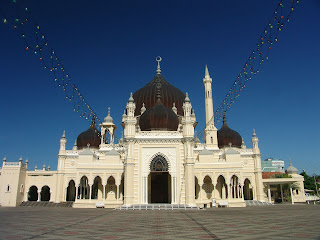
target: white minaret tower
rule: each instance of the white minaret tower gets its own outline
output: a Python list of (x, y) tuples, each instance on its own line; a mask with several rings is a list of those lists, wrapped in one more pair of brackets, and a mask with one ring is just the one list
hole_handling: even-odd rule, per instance
[(205, 137), (205, 141), (206, 145), (210, 148), (218, 148), (217, 135), (217, 130), (215, 126), (214, 125), (213, 102), (212, 97), (212, 78), (210, 77), (207, 65), (206, 64), (205, 71), (205, 77), (203, 78), (203, 82), (205, 90), (205, 110), (206, 118)]

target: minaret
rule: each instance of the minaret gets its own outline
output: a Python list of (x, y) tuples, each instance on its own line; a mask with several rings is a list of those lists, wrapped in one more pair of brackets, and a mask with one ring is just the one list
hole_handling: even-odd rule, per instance
[(255, 130), (253, 130), (252, 140), (253, 148), (252, 147), (253, 155), (252, 155), (254, 162), (254, 169), (256, 184), (256, 199), (260, 201), (264, 201), (264, 192), (262, 180), (261, 160), (261, 156), (259, 147), (258, 146), (258, 141), (259, 141), (257, 136)]
[(65, 136), (65, 132), (64, 130), (61, 138), (60, 141), (60, 149), (59, 154), (65, 154), (67, 140)]
[(214, 125), (213, 102), (212, 97), (212, 78), (210, 77), (207, 65), (206, 64), (205, 71), (205, 77), (203, 78), (203, 82), (205, 90), (205, 111), (206, 117), (205, 138), (205, 142), (208, 147), (214, 148), (218, 148), (217, 135), (217, 130), (215, 126)]
[(212, 90), (212, 78), (210, 77), (207, 65), (205, 67), (205, 77), (203, 78), (203, 82), (205, 89), (205, 105), (206, 123), (206, 127), (209, 123), (209, 121), (213, 121), (213, 109)]

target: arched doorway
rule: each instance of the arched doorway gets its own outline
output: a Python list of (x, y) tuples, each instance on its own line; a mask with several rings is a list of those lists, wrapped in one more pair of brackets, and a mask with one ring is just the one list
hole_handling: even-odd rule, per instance
[(116, 184), (115, 183), (115, 178), (112, 176), (110, 176), (107, 181), (106, 190), (106, 199), (109, 200), (116, 200), (117, 188)]
[(212, 194), (214, 187), (213, 189), (212, 179), (208, 176), (206, 176), (203, 181), (203, 185), (202, 188), (206, 194), (206, 200), (210, 200), (212, 198)]
[(66, 201), (75, 201), (75, 197), (76, 193), (75, 183), (74, 180), (70, 180), (67, 188), (67, 194)]
[(243, 192), (244, 196), (244, 200), (253, 200), (253, 191), (250, 180), (247, 177), (244, 182), (244, 187)]
[(80, 178), (80, 183), (78, 189), (78, 199), (89, 199), (89, 189), (88, 178), (86, 176), (82, 176), (81, 180)]
[(96, 178), (95, 176), (94, 182), (92, 188), (92, 194), (91, 199), (95, 199), (102, 200), (103, 198), (103, 187), (101, 178), (98, 175)]
[(241, 191), (239, 184), (239, 178), (235, 175), (234, 174), (231, 178), (230, 184), (231, 192), (231, 197), (234, 198), (240, 198), (241, 196), (240, 189)]
[(41, 201), (50, 201), (50, 188), (47, 186), (43, 186), (41, 190)]
[(36, 186), (32, 186), (29, 188), (28, 195), (28, 201), (37, 201), (38, 199), (38, 188)]
[(152, 203), (171, 203), (171, 177), (168, 171), (168, 164), (166, 160), (163, 156), (159, 155), (152, 160), (152, 161), (150, 165), (150, 173), (148, 177), (149, 193), (149, 202)]
[(216, 188), (219, 194), (220, 199), (227, 199), (228, 197), (228, 190), (227, 185), (225, 181), (225, 178), (221, 175), (220, 175), (217, 180), (217, 183)]

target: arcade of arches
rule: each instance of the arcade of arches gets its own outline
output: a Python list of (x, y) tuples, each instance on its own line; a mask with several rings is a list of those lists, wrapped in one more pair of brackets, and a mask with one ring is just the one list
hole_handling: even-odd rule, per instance
[(198, 178), (199, 177), (195, 177), (195, 198), (197, 203), (211, 204), (212, 199), (233, 201), (240, 200), (253, 200), (253, 187), (249, 179), (247, 178), (241, 183), (238, 176), (234, 175), (230, 178), (230, 182), (228, 185), (224, 176), (219, 175), (214, 184), (210, 176), (206, 175), (201, 182)]
[(66, 190), (66, 201), (72, 201), (86, 199), (93, 199), (99, 201), (105, 200), (111, 202), (116, 201), (123, 200), (124, 194), (124, 178), (122, 177), (120, 184), (116, 185), (115, 177), (109, 176), (104, 186), (101, 176), (97, 176), (95, 177), (92, 184), (90, 186), (89, 181), (87, 176), (82, 176), (79, 185), (76, 187), (74, 180), (70, 180), (68, 186)]

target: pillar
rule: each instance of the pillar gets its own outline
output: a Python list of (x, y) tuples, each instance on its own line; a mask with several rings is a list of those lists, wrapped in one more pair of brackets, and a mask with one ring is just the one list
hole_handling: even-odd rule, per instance
[(172, 204), (176, 204), (176, 196), (177, 182), (176, 177), (171, 177), (171, 202)]
[(91, 185), (89, 185), (89, 199), (91, 202), (92, 194), (92, 188), (93, 184)]
[(41, 201), (41, 191), (38, 191), (38, 201), (37, 199), (38, 202)]
[(292, 185), (290, 183), (290, 189), (291, 201), (293, 205), (294, 203), (294, 198), (292, 189)]
[(203, 188), (202, 190), (203, 184), (199, 184), (200, 188), (200, 192), (199, 190), (200, 196), (200, 201), (202, 204), (203, 201), (202, 196), (202, 192)]
[(107, 185), (102, 185), (103, 187), (103, 201), (105, 201), (106, 195), (105, 196), (106, 190), (105, 192), (106, 186)]
[(67, 201), (67, 199), (68, 187), (65, 189), (65, 201)]
[(270, 184), (268, 184), (268, 202), (271, 203), (271, 195)]
[(124, 205), (132, 205), (134, 202), (134, 191), (133, 193), (134, 185), (134, 165), (133, 150), (134, 144), (133, 146), (133, 141), (128, 140), (127, 156), (125, 160), (124, 167)]
[(117, 202), (119, 202), (120, 192), (120, 184), (115, 186), (117, 186)]
[(185, 165), (186, 171), (185, 179), (186, 195), (186, 204), (193, 205), (195, 205), (195, 186), (194, 167), (194, 163), (186, 163), (186, 167)]
[(76, 187), (76, 192), (75, 201), (77, 201), (78, 197), (79, 185), (74, 187)]

